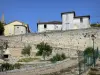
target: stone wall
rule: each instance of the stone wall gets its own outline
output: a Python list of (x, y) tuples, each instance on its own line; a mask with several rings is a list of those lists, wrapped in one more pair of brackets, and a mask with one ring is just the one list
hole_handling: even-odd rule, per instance
[[(100, 29), (98, 28), (90, 28), (86, 29), (73, 30), (65, 31), (56, 31), (52, 32), (40, 33), (32, 33), (23, 35), (13, 36), (3, 37), (5, 36), (0, 36), (0, 39), (7, 40), (8, 40), (9, 46), (10, 49), (14, 51), (15, 48), (20, 48), (21, 51), (22, 49), (25, 45), (30, 44), (32, 47), (32, 51), (31, 53), (32, 55), (36, 53), (37, 49), (36, 50), (35, 45), (43, 41), (48, 43), (49, 44), (53, 47), (53, 54), (58, 53), (66, 53), (66, 55), (70, 56), (77, 55), (76, 50), (80, 50), (84, 51), (85, 48), (89, 46), (92, 46), (93, 44), (93, 42), (91, 38), (91, 35), (94, 34), (96, 38), (95, 37), (94, 42), (95, 40), (94, 45), (96, 49), (97, 47), (100, 48)], [(14, 53), (13, 51), (13, 55), (15, 55)]]

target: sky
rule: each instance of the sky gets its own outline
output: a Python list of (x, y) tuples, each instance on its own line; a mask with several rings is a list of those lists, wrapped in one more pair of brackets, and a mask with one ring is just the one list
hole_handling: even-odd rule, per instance
[(5, 18), (5, 22), (7, 23), (11, 22), (15, 20), (21, 21), (27, 24), (29, 24), (30, 30), (33, 32), (37, 32), (37, 22), (39, 21), (43, 22), (50, 21), (61, 21), (61, 13), (64, 12), (75, 11), (77, 16), (89, 15), (91, 16), (90, 21), (92, 23), (100, 22), (100, 0), (0, 0), (0, 20), (3, 13), (4, 13)]

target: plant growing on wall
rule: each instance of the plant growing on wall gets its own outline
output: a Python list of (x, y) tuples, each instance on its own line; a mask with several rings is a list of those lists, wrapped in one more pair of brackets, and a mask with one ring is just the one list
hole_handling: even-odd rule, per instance
[(50, 56), (52, 52), (52, 47), (46, 43), (42, 42), (38, 44), (37, 43), (36, 48), (39, 50), (36, 54), (36, 55), (41, 56), (43, 56), (43, 60), (44, 58), (44, 61), (46, 56)]
[(26, 46), (23, 48), (21, 53), (24, 55), (26, 55), (30, 56), (31, 46), (29, 45), (27, 46)]
[(2, 23), (0, 21), (0, 35), (3, 35), (4, 33), (4, 27)]

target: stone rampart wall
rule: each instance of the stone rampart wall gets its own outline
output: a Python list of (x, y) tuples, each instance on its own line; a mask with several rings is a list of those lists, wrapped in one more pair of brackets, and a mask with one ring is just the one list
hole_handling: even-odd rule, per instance
[(0, 39), (7, 40), (8, 40), (9, 46), (10, 47), (13, 49), (16, 48), (23, 48), (25, 45), (30, 44), (32, 47), (32, 54), (36, 53), (37, 49), (36, 51), (35, 45), (43, 41), (46, 42), (51, 45), (54, 49), (53, 54), (55, 54), (55, 52), (61, 53), (62, 52), (66, 53), (68, 56), (68, 50), (69, 52), (69, 53), (73, 55), (76, 54), (76, 50), (81, 50), (83, 51), (86, 47), (91, 46), (93, 45), (93, 40), (92, 42), (91, 36), (92, 34), (95, 35), (96, 39), (95, 37), (94, 42), (95, 40), (94, 44), (95, 48), (98, 48), (96, 47), (100, 48), (100, 28), (91, 28), (87, 29), (81, 29), (77, 30), (63, 31), (45, 32), (47, 33), (32, 33), (23, 35), (13, 36), (3, 37), (5, 36), (0, 36)]

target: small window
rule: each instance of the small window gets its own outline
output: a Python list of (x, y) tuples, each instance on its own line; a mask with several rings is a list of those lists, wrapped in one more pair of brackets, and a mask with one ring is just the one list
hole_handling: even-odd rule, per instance
[(80, 18), (80, 22), (83, 22), (83, 18)]
[(44, 28), (47, 28), (47, 26), (48, 25), (44, 24)]
[(58, 28), (58, 26), (55, 27)]
[(17, 28), (19, 28), (18, 26)]

